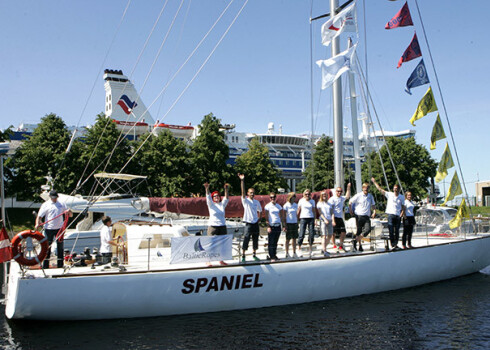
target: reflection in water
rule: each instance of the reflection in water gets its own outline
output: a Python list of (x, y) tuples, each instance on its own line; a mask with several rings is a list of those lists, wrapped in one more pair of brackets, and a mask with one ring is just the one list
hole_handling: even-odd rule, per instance
[(444, 282), (397, 291), (323, 302), (251, 310), (141, 319), (76, 322), (4, 322), (4, 331), (0, 339), (0, 346), (9, 349), (44, 349), (89, 348), (146, 349), (165, 348), (188, 349), (238, 349), (359, 348), (367, 349), (392, 348), (406, 349), (417, 348), (490, 348), (490, 275), (480, 273)]

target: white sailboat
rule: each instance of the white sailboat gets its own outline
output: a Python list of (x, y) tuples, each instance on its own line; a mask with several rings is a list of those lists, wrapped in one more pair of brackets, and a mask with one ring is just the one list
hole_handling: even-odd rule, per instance
[[(203, 264), (170, 264), (164, 259), (157, 259), (160, 248), (171, 249), (162, 241), (161, 245), (143, 244), (145, 238), (152, 238), (155, 243), (160, 230), (148, 228), (146, 232), (132, 230), (131, 225), (139, 225), (121, 222), (115, 229), (115, 235), (121, 236), (126, 243), (125, 264), (106, 267), (38, 270), (28, 269), (12, 261), (8, 275), (6, 299), (6, 315), (9, 319), (76, 320), (145, 317), (244, 309), (318, 301), (394, 290), (448, 279), (476, 272), (490, 265), (490, 235), (478, 233), (452, 237), (415, 236), (413, 244), (417, 249), (390, 251), (384, 249), (379, 237), (372, 237), (371, 243), (373, 250), (306, 259), (287, 259), (275, 262), (265, 261), (241, 263), (236, 259), (227, 261), (229, 265), (208, 267)], [(338, 79), (333, 88), (337, 93), (333, 103), (337, 105), (335, 132), (336, 157), (335, 170), (337, 186), (342, 184), (341, 139), (342, 135), (340, 91), (341, 87)], [(338, 0), (330, 0), (333, 16), (338, 6)], [(338, 53), (338, 37), (333, 40), (334, 55)]]

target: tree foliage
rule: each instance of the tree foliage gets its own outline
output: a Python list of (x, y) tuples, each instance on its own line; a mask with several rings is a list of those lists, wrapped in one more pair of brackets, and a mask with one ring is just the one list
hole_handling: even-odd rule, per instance
[[(388, 138), (387, 143), (399, 176), (402, 186), (405, 191), (410, 191), (416, 199), (422, 199), (427, 195), (430, 184), (430, 178), (435, 176), (437, 167), (437, 163), (430, 155), (427, 149), (423, 146), (416, 143), (414, 138), (401, 139), (399, 138)], [(374, 177), (383, 188), (387, 190), (379, 157), (377, 153), (374, 152), (369, 155), (372, 175), (369, 172), (368, 162), (365, 162), (362, 167), (362, 175), (363, 181), (370, 181), (370, 177)], [(396, 176), (390, 161), (386, 144), (380, 150), (381, 155), (390, 187), (390, 192), (397, 181)]]
[(10, 140), (10, 139), (13, 135), (13, 129), (12, 131), (13, 126), (9, 126), (8, 128), (2, 131), (1, 129), (0, 132), (0, 142), (5, 142)]
[[(177, 196), (181, 197), (190, 195), (190, 176), (189, 178), (190, 163), (185, 142), (173, 136), (170, 131), (166, 130), (157, 136), (153, 136), (145, 143), (134, 157), (135, 168), (140, 174), (148, 176), (147, 180), (149, 193), (154, 196), (159, 196), (166, 197)], [(145, 135), (140, 140), (146, 140)]]
[(11, 187), (9, 192), (16, 193), (19, 199), (35, 200), (40, 198), (36, 195), (40, 192), (40, 186), (47, 183), (45, 176), (49, 175), (56, 180), (55, 187), (58, 191), (67, 191), (71, 185), (69, 180), (59, 175), (64, 162), (65, 151), (68, 145), (70, 139), (70, 135), (63, 120), (54, 114), (49, 114), (41, 119), (41, 122), (30, 137), (22, 143), (13, 156), (8, 160), (6, 164), (12, 171)]
[[(334, 160), (334, 153), (333, 142), (331, 138), (327, 136), (322, 136), (318, 141), (314, 147), (314, 151), (312, 159), (308, 164), (304, 172), (305, 178), (302, 182), (298, 184), (298, 191), (302, 191), (308, 188), (314, 191), (335, 187)], [(350, 180), (352, 172), (347, 164), (344, 161), (344, 187)]]
[(229, 180), (232, 174), (232, 168), (225, 163), (229, 157), (229, 148), (225, 142), (224, 137), (224, 132), (220, 130), (220, 121), (211, 113), (204, 116), (199, 127), (199, 134), (194, 141), (191, 150), (190, 155), (192, 167), (192, 176), (193, 180), (192, 189), (192, 193), (200, 193), (204, 190), (202, 186), (204, 182), (209, 182), (211, 188), (222, 188), (224, 184)]
[(272, 162), (269, 156), (269, 151), (267, 147), (260, 143), (259, 139), (256, 137), (250, 141), (248, 151), (237, 157), (234, 167), (237, 173), (241, 173), (245, 174), (246, 188), (253, 187), (256, 191), (257, 194), (266, 194), (271, 191), (277, 191), (278, 188), (285, 188), (287, 185), (285, 179), (281, 178), (280, 171)]

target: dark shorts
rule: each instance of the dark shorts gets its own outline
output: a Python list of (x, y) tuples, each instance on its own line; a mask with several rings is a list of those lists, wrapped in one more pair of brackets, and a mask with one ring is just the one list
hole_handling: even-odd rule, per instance
[(227, 227), (225, 226), (209, 226), (207, 231), (207, 235), (209, 236), (214, 235), (226, 235), (227, 233)]
[(297, 239), (298, 237), (298, 224), (296, 223), (287, 223), (286, 226), (286, 239), (288, 240), (293, 239)]
[(259, 234), (259, 229), (260, 231), (258, 220), (257, 222), (252, 224), (253, 223), (246, 223), (244, 230), (245, 235), (246, 234), (248, 233), (251, 234)]
[(336, 224), (333, 228), (333, 232), (337, 235), (342, 234), (340, 233), (346, 232), (345, 224), (343, 218), (339, 218), (335, 217), (334, 219)]

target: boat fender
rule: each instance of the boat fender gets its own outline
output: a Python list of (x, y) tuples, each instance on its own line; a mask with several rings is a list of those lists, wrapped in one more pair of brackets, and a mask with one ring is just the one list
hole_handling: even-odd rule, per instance
[[(20, 265), (31, 266), (39, 264), (44, 260), (47, 255), (49, 247), (47, 237), (37, 231), (29, 230), (25, 230), (15, 235), (11, 242), (12, 248), (12, 253), (13, 259), (19, 263)], [(23, 255), (22, 241), (29, 238), (34, 239), (38, 241), (42, 250), (37, 255), (34, 249), (31, 257), (27, 257)]]

